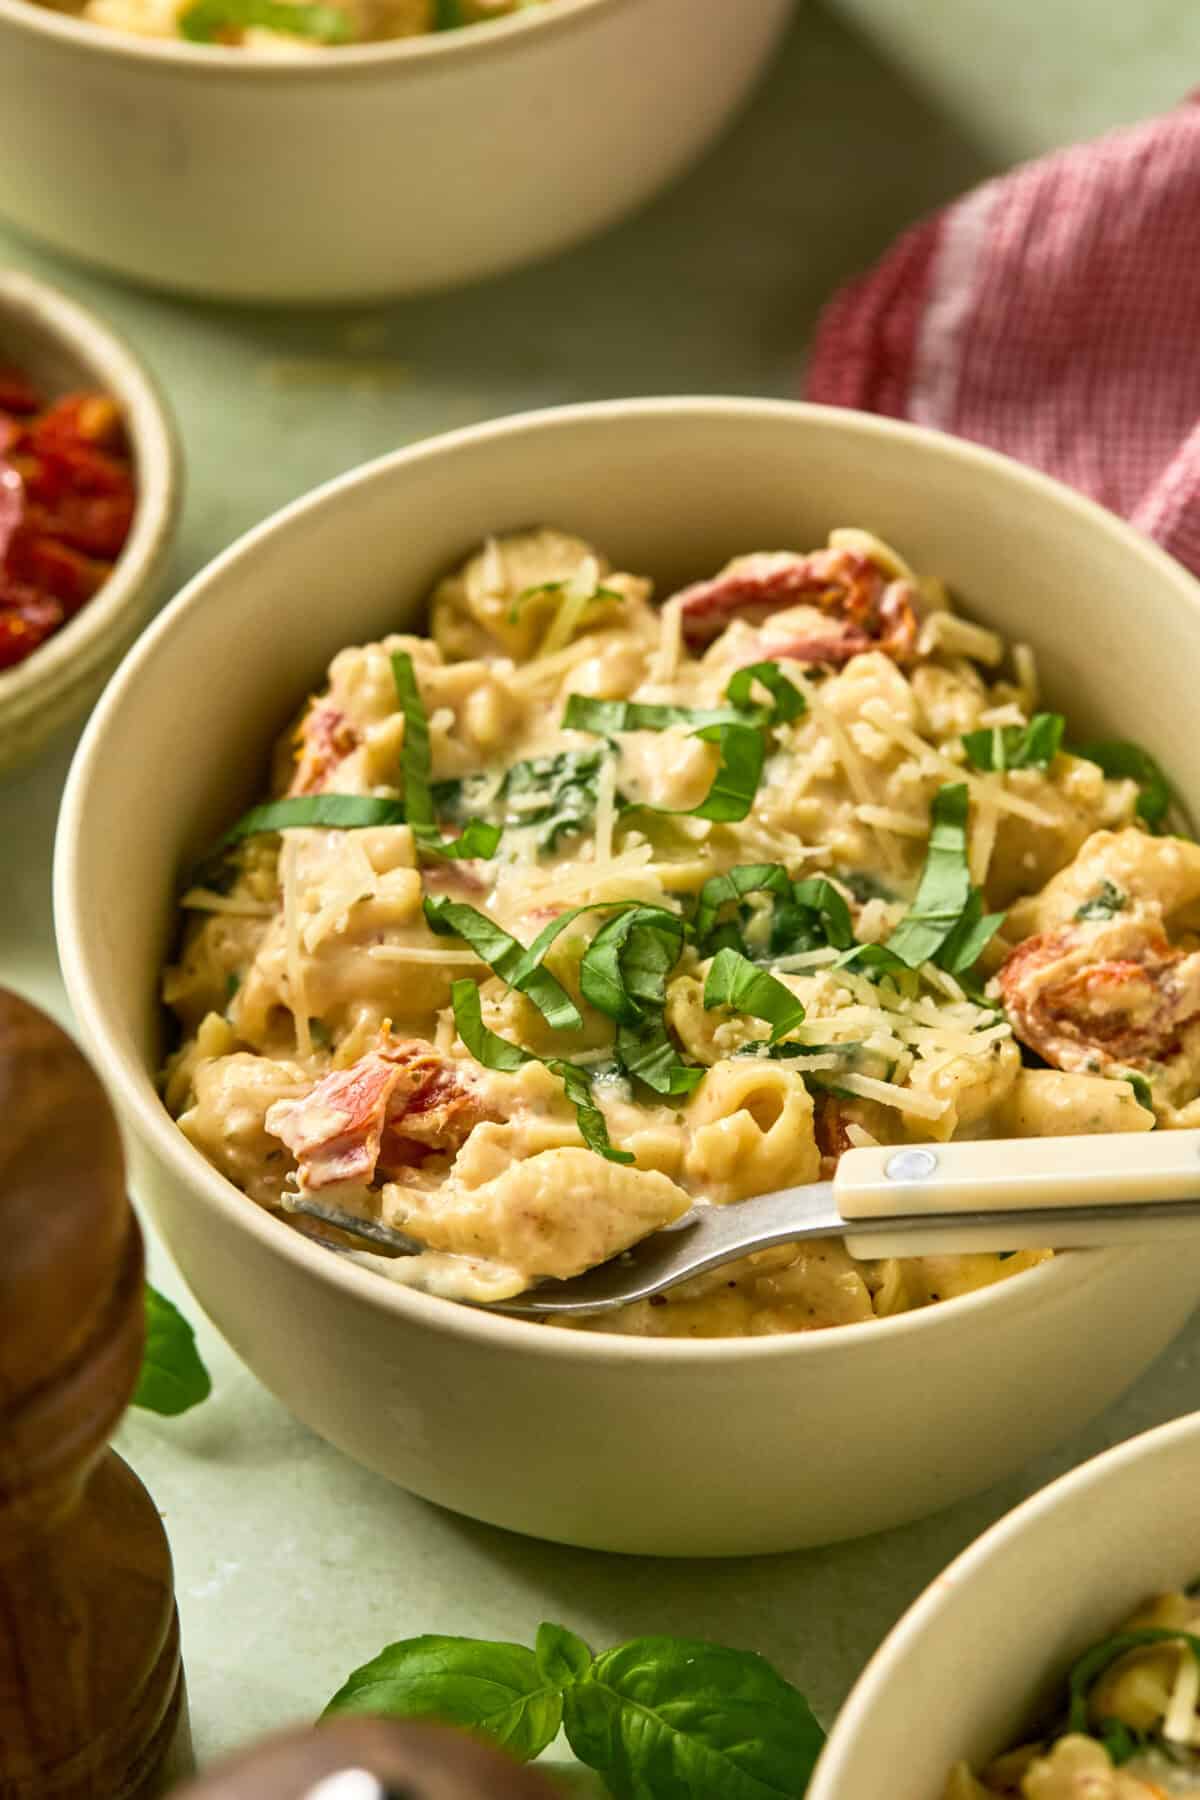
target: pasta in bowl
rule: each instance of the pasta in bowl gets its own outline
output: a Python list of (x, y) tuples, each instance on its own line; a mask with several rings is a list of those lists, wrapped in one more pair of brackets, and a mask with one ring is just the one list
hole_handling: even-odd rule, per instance
[[(255, 1202), (304, 1223), (307, 1203), (403, 1232), (417, 1255), (361, 1258), (382, 1274), (454, 1298), (492, 1302), (586, 1270), (689, 1211), (828, 1176), (846, 1146), (970, 1137), (1132, 1131), (1192, 1123), (1200, 1078), (1200, 848), (1162, 830), (1170, 793), (1148, 754), (1125, 742), (1065, 748), (1063, 715), (1041, 710), (1034, 652), (962, 617), (938, 579), (914, 573), (895, 548), (846, 527), (813, 552), (748, 553), (656, 605), (649, 579), (613, 569), (596, 547), (554, 528), (491, 539), (432, 593), (429, 637), (394, 635), (340, 652), (276, 751), (274, 796), (235, 822), (182, 898), (188, 925), (163, 990), (184, 1034), (165, 1071), (166, 1100), (190, 1141)], [(589, 1327), (655, 1336), (732, 1336), (804, 1331), (902, 1313), (1015, 1276), (1051, 1251), (857, 1261), (832, 1240), (758, 1253)]]
[[(672, 1555), (738, 1554), (830, 1541), (908, 1520), (985, 1485), (1062, 1439), (1129, 1385), (1179, 1328), (1200, 1291), (1200, 1271), (1171, 1244), (1059, 1256), (967, 1292), (885, 1316), (861, 1269), (813, 1261), (779, 1289), (687, 1295), (619, 1323), (672, 1321), (670, 1334), (547, 1328), (415, 1290), (312, 1242), (278, 1216), (284, 1178), (246, 1195), (262, 1150), (294, 1158), (253, 1096), (227, 1116), (250, 1153), (231, 1179), (184, 1133), (164, 1102), (163, 1065), (176, 1051), (168, 1098), (186, 1116), (202, 1062), (296, 1063), (289, 1103), (390, 1040), (432, 1047), (405, 1058), (388, 1103), (421, 1085), (420, 1055), (444, 1061), (491, 1109), (500, 1079), (524, 1093), (544, 1140), (523, 1166), (565, 1150), (592, 1183), (636, 1173), (656, 1132), (660, 1180), (691, 1198), (690, 1137), (716, 1121), (697, 1117), (710, 1073), (793, 1074), (841, 1008), (814, 997), (845, 908), (856, 945), (890, 939), (921, 890), (934, 797), (966, 784), (968, 851), (975, 843), (971, 794), (986, 777), (958, 746), (975, 717), (945, 722), (921, 753), (948, 759), (918, 783), (923, 835), (895, 838), (890, 900), (848, 883), (863, 858), (802, 830), (812, 861), (754, 836), (792, 739), (818, 744), (817, 713), (859, 670), (770, 658), (812, 711), (769, 722), (792, 699), (680, 639), (678, 667), (712, 685), (661, 703), (719, 712), (726, 736), (692, 743), (693, 728), (573, 730), (577, 754), (622, 759), (612, 778), (613, 856), (636, 856), (607, 894), (562, 892), (596, 825), (527, 865), (555, 919), (579, 904), (637, 898), (661, 929), (642, 939), (617, 904), (569, 922), (543, 961), (585, 1026), (552, 1025), (537, 1007), (554, 989), (516, 990), (480, 954), (479, 912), (526, 950), (553, 921), (494, 907), (487, 882), (521, 877), (516, 841), (540, 801), (469, 780), (489, 767), (535, 761), (539, 742), (515, 718), (485, 755), (464, 733), (486, 728), (483, 704), (452, 688), (482, 656), (454, 573), (471, 547), (526, 536), (532, 513), (596, 552), (595, 586), (616, 589), (621, 570), (654, 576), (655, 595), (622, 603), (657, 655), (674, 597), (754, 546), (822, 546), (846, 520), (865, 522), (920, 572), (940, 571), (977, 628), (1035, 647), (1041, 695), (1021, 708), (1027, 719), (1070, 703), (1070, 743), (1139, 736), (1188, 796), (1200, 783), (1189, 711), (1200, 624), (1191, 578), (1118, 521), (1025, 469), (934, 434), (814, 407), (728, 400), (662, 400), (590, 406), (508, 420), (411, 447), (325, 487), (259, 528), (202, 572), (141, 638), (92, 717), (63, 799), (55, 871), (57, 937), (74, 1013), (123, 1114), (133, 1184), (201, 1304), (258, 1376), (318, 1433), (411, 1491), (506, 1527), (591, 1547)], [(582, 955), (608, 927), (617, 966), (645, 968), (642, 1021), (655, 1022), (654, 956), (683, 940), (663, 980), (686, 982), (664, 1029), (693, 1092), (625, 1098), (613, 1062), (620, 1023), (582, 993)], [(621, 609), (580, 581), (583, 626), (545, 647), (562, 590), (490, 607), (505, 632), (529, 626), (529, 651), (509, 640), (506, 687), (533, 695), (553, 739), (573, 687), (587, 702), (585, 635), (622, 630)], [(974, 970), (895, 971), (860, 990), (880, 1012), (892, 992), (921, 1011), (893, 1015), (901, 1030), (974, 1024), (1004, 945), (995, 937)], [(1065, 759), (1053, 764), (1047, 790), (1084, 780), (1094, 798), (1078, 815), (1051, 798), (1071, 847), (1051, 845), (1026, 887), (1037, 895), (1098, 829), (1145, 843), (1129, 778)], [(297, 898), (326, 843), (331, 916), (295, 909), (293, 925), (314, 935), (303, 966), (313, 1057), (299, 1056), (280, 922), (279, 854), (293, 840)], [(764, 757), (745, 820), (621, 813), (622, 803), (696, 805), (712, 766), (749, 731)], [(331, 665), (354, 678), (356, 733), (329, 732), (337, 768), (320, 770), (318, 710), (302, 745), (288, 734), (270, 794), (271, 748), (309, 694), (325, 694)], [(356, 830), (296, 823), (213, 850), (250, 807), (284, 802), (393, 809)], [(403, 797), (405, 733), (392, 657), (408, 655), (429, 738), (429, 818)], [(783, 864), (788, 882), (719, 901), (720, 944), (701, 958), (694, 931), (705, 880), (757, 862)], [(405, 1105), (404, 1199), (432, 1216), (449, 1164), (423, 1154), (419, 1106)], [(737, 953), (787, 990), (786, 1054), (736, 1054), (780, 1025), (751, 1013)], [(454, 981), (478, 992), (481, 1027), (508, 1043), (513, 1069), (486, 1069), (454, 1026)], [(512, 1166), (512, 1121), (478, 1119), (474, 1193)], [(771, 921), (792, 909), (791, 944), (810, 919), (821, 958), (808, 969), (767, 966)], [(197, 948), (192, 995), (177, 903), (195, 885), (232, 911), (187, 909), (188, 931), (230, 935), (213, 957)], [(360, 856), (404, 807), (392, 860), (371, 851), (371, 893), (336, 930)], [(676, 888), (653, 887), (656, 863), (693, 861), (704, 826), (723, 854)], [(588, 1147), (574, 1097), (591, 1093), (613, 1147), (640, 1160), (617, 1164)], [(1015, 823), (999, 820), (978, 923), (1018, 901), (989, 887)], [(923, 668), (868, 649), (859, 664), (912, 688)], [(820, 1316), (860, 1314), (834, 1329), (792, 1329), (821, 1276)], [(396, 1145), (381, 1128), (384, 1169), (366, 1183), (366, 1206), (381, 1207)], [(663, 752), (691, 760), (695, 790), (667, 791)], [(180, 1036), (164, 1032), (163, 968), (174, 966)], [(1012, 662), (973, 665), (984, 686), (1023, 680)], [(720, 950), (731, 1004), (702, 1005)], [(588, 779), (560, 796), (565, 817), (593, 807)], [(330, 979), (368, 1004), (361, 1037)], [(477, 940), (430, 926), (424, 902), (467, 908), (440, 922)], [(769, 1133), (776, 1101), (752, 1099), (749, 1124)], [(566, 573), (511, 571), (517, 594)], [(817, 1068), (792, 1108), (817, 1116)], [(882, 1104), (876, 1122), (907, 1136), (906, 1114)], [(1041, 781), (1037, 770), (1004, 774), (1012, 794)], [(1093, 1090), (1133, 1106), (1116, 1074)], [(936, 865), (964, 886), (958, 852)], [(473, 855), (437, 855), (453, 839)], [(856, 1071), (888, 1082), (887, 1064)], [(864, 1033), (843, 1019), (839, 1043)]]

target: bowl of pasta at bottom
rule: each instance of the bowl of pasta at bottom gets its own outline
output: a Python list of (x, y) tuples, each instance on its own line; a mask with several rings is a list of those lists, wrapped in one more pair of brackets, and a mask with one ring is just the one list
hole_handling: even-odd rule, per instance
[[(1138, 735), (1170, 767), (1183, 794), (1200, 791), (1200, 743), (1189, 728), (1200, 642), (1196, 583), (1177, 565), (1111, 515), (1019, 465), (934, 433), (841, 411), (761, 401), (682, 399), (595, 404), (502, 420), (405, 449), (331, 483), (269, 520), (223, 554), (175, 599), (118, 670), (82, 741), (64, 799), (56, 854), (55, 917), (65, 978), (81, 1031), (119, 1106), (132, 1156), (134, 1195), (148, 1205), (199, 1302), (258, 1376), (314, 1431), (414, 1493), (485, 1521), (561, 1542), (633, 1553), (717, 1555), (774, 1551), (851, 1537), (915, 1519), (995, 1481), (1068, 1436), (1134, 1382), (1184, 1322), (1200, 1293), (1200, 1266), (1171, 1243), (1064, 1255), (938, 1304), (824, 1329), (730, 1338), (655, 1338), (530, 1324), (405, 1288), (325, 1250), (249, 1200), (180, 1130), (164, 1106), (157, 1075), (168, 1046), (159, 977), (172, 952), (180, 877), (261, 791), (273, 743), (340, 648), (416, 626), (430, 588), (483, 541), (546, 520), (603, 548), (618, 569), (650, 572), (664, 595), (747, 549), (819, 545), (837, 525), (865, 525), (947, 580), (975, 621), (1036, 645), (1045, 693), (1070, 703), (1074, 731)], [(799, 1138), (732, 1112), (763, 1188), (796, 1176)], [(835, 691), (833, 673), (814, 693), (818, 709)], [(496, 620), (523, 619), (505, 600)], [(401, 981), (429, 980), (407, 962)]]
[[(1146, 1772), (1145, 1756), (1115, 1733), (1113, 1751), (1076, 1741), (1061, 1748), (1064, 1735), (1102, 1739), (1114, 1719), (1152, 1740), (1177, 1674), (1177, 1654), (1147, 1643), (1115, 1661), (1098, 1648), (1131, 1629), (1195, 1628), (1200, 1600), (1183, 1592), (1195, 1579), (1200, 1533), (1200, 1415), (1193, 1414), (1134, 1438), (1072, 1470), (1004, 1517), (952, 1563), (899, 1621), (865, 1669), (839, 1715), (808, 1790), (808, 1800), (858, 1800), (885, 1787), (890, 1800), (988, 1800), (993, 1793), (1048, 1800), (1155, 1800), (1172, 1793), (1196, 1793), (1200, 1781), (1195, 1758), (1187, 1758), (1191, 1775)], [(1095, 1648), (1091, 1678), (1080, 1682), (1088, 1716), (1065, 1717), (1069, 1674)], [(1118, 1786), (1113, 1766), (1127, 1772)]]

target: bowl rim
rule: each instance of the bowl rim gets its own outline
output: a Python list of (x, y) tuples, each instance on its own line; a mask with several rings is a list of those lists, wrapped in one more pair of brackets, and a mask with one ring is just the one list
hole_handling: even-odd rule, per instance
[(130, 532), (112, 571), (95, 595), (26, 659), (0, 673), (0, 725), (8, 708), (24, 716), (36, 694), (78, 683), (111, 652), (121, 614), (141, 599), (171, 547), (182, 499), (182, 456), (177, 427), (162, 389), (130, 344), (99, 316), (57, 288), (20, 270), (0, 270), (0, 320), (31, 321), (57, 339), (85, 369), (91, 382), (118, 401), (135, 459), (136, 501)]
[(809, 1785), (808, 1800), (848, 1800), (844, 1762), (884, 1693), (898, 1680), (925, 1633), (958, 1588), (974, 1579), (984, 1566), (1018, 1542), (1030, 1527), (1061, 1508), (1072, 1508), (1124, 1467), (1169, 1451), (1178, 1443), (1200, 1438), (1200, 1411), (1194, 1411), (1142, 1432), (1090, 1458), (1043, 1487), (1010, 1510), (977, 1537), (944, 1568), (905, 1611), (870, 1658), (839, 1711)]
[(452, 61), (458, 64), (521, 48), (530, 35), (570, 31), (586, 23), (595, 14), (643, 4), (645, 0), (554, 0), (491, 20), (448, 31), (435, 31), (386, 42), (339, 47), (329, 56), (286, 58), (265, 52), (141, 36), (88, 22), (34, 0), (0, 0), (0, 22), (101, 58), (185, 74), (189, 71), (219, 71), (236, 80), (292, 83), (361, 77), (395, 68), (397, 75), (433, 70)]
[(574, 425), (691, 416), (719, 421), (788, 420), (898, 441), (922, 454), (962, 461), (1070, 511), (1141, 559), (1150, 576), (1176, 589), (1181, 603), (1200, 611), (1200, 582), (1149, 538), (1097, 503), (1025, 464), (946, 433), (850, 409), (796, 401), (699, 395), (586, 402), (507, 415), (417, 441), (334, 477), (273, 513), (208, 562), (157, 615), (122, 661), (93, 712), (72, 761), (61, 804), (54, 848), (53, 905), (57, 946), (67, 994), (85, 1040), (124, 1112), (171, 1175), (262, 1245), (367, 1306), (481, 1344), (575, 1360), (688, 1367), (813, 1357), (935, 1330), (977, 1312), (1042, 1304), (1042, 1296), (1098, 1277), (1112, 1262), (1139, 1252), (1120, 1248), (1072, 1251), (1010, 1278), (923, 1309), (821, 1331), (737, 1339), (645, 1338), (605, 1332), (559, 1330), (402, 1287), (330, 1253), (254, 1204), (190, 1144), (167, 1112), (148, 1069), (124, 1051), (119, 1034), (110, 1030), (80, 943), (80, 918), (86, 914), (78, 853), (79, 823), (86, 811), (88, 790), (103, 767), (109, 730), (115, 730), (126, 694), (157, 656), (181, 614), (203, 603), (208, 589), (269, 542), (358, 487), (389, 480), (397, 469), (455, 456), (464, 448)]

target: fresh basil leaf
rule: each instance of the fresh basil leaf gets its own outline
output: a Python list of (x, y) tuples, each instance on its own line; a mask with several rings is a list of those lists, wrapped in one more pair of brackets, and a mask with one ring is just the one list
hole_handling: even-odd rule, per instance
[(1061, 747), (1065, 723), (1063, 715), (1056, 713), (1036, 713), (1026, 725), (980, 729), (963, 735), (962, 742), (969, 762), (975, 768), (984, 771), (1003, 771), (1027, 768), (1048, 768)]
[(452, 1008), (458, 1033), (469, 1052), (486, 1068), (511, 1073), (532, 1061), (541, 1062), (562, 1080), (568, 1098), (575, 1108), (580, 1131), (588, 1147), (611, 1161), (625, 1164), (634, 1162), (632, 1154), (612, 1148), (603, 1114), (596, 1104), (588, 1074), (574, 1065), (559, 1059), (542, 1058), (499, 1036), (484, 1025), (478, 987), (470, 978), (454, 981), (451, 991)]
[(776, 909), (776, 915), (772, 923), (771, 952), (777, 954), (827, 946), (844, 951), (854, 945), (854, 931), (848, 905), (839, 890), (826, 877), (812, 877), (794, 884), (790, 901)]
[(439, 31), (463, 28), (468, 22), (462, 6), (462, 0), (435, 0), (433, 30)]
[[(521, 591), (514, 599), (508, 611), (507, 622), (512, 625), (518, 622), (522, 607), (531, 599), (546, 595), (563, 593), (568, 584), (566, 580), (552, 580), (533, 585)], [(585, 607), (601, 602), (612, 601), (623, 603), (626, 597), (614, 589), (600, 585), (586, 598)]]
[(657, 813), (692, 816), (717, 822), (736, 822), (748, 816), (761, 779), (766, 747), (762, 731), (742, 724), (722, 724), (705, 727), (694, 733), (697, 738), (719, 745), (720, 759), (710, 787), (703, 801), (694, 807), (683, 809), (652, 808)]
[(562, 1708), (560, 1689), (542, 1673), (533, 1652), (517, 1644), (428, 1635), (392, 1643), (371, 1661), (354, 1671), (328, 1704), (322, 1717), (361, 1713), (389, 1718), (438, 1720), (492, 1741), (522, 1763), (536, 1757), (552, 1742), (560, 1727)]
[(1100, 1740), (1115, 1767), (1120, 1767), (1146, 1747), (1146, 1734), (1135, 1730), (1118, 1718), (1110, 1717), (1100, 1721)]
[(796, 1800), (804, 1792), (823, 1743), (823, 1734), (804, 1698), (759, 1656), (695, 1641), (650, 1636), (605, 1653), (564, 1693), (564, 1725), (574, 1755), (600, 1773), (617, 1800)]
[(621, 1164), (632, 1164), (635, 1160), (633, 1154), (615, 1149), (611, 1144), (604, 1115), (595, 1100), (590, 1073), (576, 1065), (557, 1059), (546, 1060), (546, 1066), (562, 1080), (567, 1098), (575, 1109), (578, 1126), (588, 1148), (610, 1161)]
[(211, 1379), (196, 1346), (194, 1329), (169, 1299), (147, 1284), (144, 1293), (146, 1332), (143, 1360), (137, 1387), (132, 1398), (132, 1405), (166, 1416), (176, 1416), (203, 1402), (211, 1392)]
[(579, 1029), (583, 1018), (568, 993), (550, 971), (542, 966), (542, 957), (569, 920), (562, 917), (528, 949), (475, 907), (446, 896), (426, 896), (423, 905), (426, 921), (436, 934), (461, 938), (507, 985), (526, 995), (553, 1029)]
[(411, 656), (406, 652), (394, 652), (390, 658), (395, 688), (405, 725), (401, 756), (405, 810), (420, 852), (448, 859), (488, 858), (496, 853), (502, 834), (500, 828), (475, 818), (467, 821), (459, 838), (443, 841), (437, 828), (431, 783), (431, 756), (428, 725)]
[(606, 737), (637, 731), (660, 731), (675, 726), (698, 728), (727, 723), (745, 723), (739, 711), (734, 707), (693, 709), (670, 705), (596, 699), (573, 693), (568, 699), (561, 723), (563, 729), (584, 731)]
[(622, 1072), (643, 1082), (655, 1092), (667, 1096), (687, 1095), (693, 1091), (704, 1077), (705, 1068), (685, 1064), (668, 1032), (663, 1015), (659, 1013), (634, 1023), (618, 1025), (616, 1041), (618, 1063)]
[(971, 888), (966, 905), (957, 924), (936, 953), (936, 963), (952, 975), (963, 975), (973, 967), (988, 944), (1004, 923), (1006, 915), (1002, 913), (984, 915), (982, 897), (978, 889)]
[(886, 948), (907, 966), (915, 968), (932, 959), (952, 935), (968, 904), (971, 891), (967, 860), (968, 789), (965, 783), (940, 787), (934, 798), (931, 811), (931, 829), (927, 854), (917, 893), (904, 918), (888, 938)]
[(879, 899), (889, 902), (894, 901), (897, 897), (891, 889), (875, 875), (867, 871), (853, 871), (838, 875), (839, 879), (849, 890), (852, 896), (861, 905), (872, 899)]
[(562, 1626), (551, 1623), (543, 1623), (539, 1626), (535, 1642), (535, 1654), (539, 1670), (548, 1684), (562, 1689), (586, 1675), (594, 1660), (594, 1653), (582, 1639)]
[(645, 1008), (664, 1005), (666, 979), (681, 954), (685, 926), (680, 916), (658, 907), (628, 903), (600, 928), (584, 953), (580, 965), (580, 985), (585, 998), (600, 1011), (619, 1022), (633, 1023), (643, 1016)]
[(778, 864), (749, 864), (735, 866), (724, 873), (707, 879), (700, 890), (692, 925), (697, 940), (702, 946), (706, 944), (717, 922), (720, 910), (727, 903), (738, 903), (753, 893), (768, 892), (784, 899), (791, 899), (793, 883), (785, 868)]
[[(594, 816), (598, 794), (598, 777), (607, 753), (599, 750), (587, 752), (566, 752), (517, 762), (507, 771), (498, 798), (507, 803), (504, 822), (508, 827), (537, 826), (539, 850), (554, 851), (562, 838), (580, 835)], [(521, 796), (541, 795), (541, 803), (535, 807), (515, 804)]]
[(793, 722), (807, 712), (807, 701), (803, 693), (785, 675), (775, 661), (763, 661), (739, 668), (731, 678), (725, 690), (727, 699), (742, 712), (756, 712), (760, 710), (753, 698), (753, 686), (756, 681), (768, 690), (773, 702), (766, 710), (762, 722), (772, 726)]
[(1122, 1068), (1112, 1071), (1112, 1078), (1126, 1083), (1130, 1086), (1139, 1105), (1147, 1110), (1157, 1120), (1151, 1084), (1144, 1074), (1137, 1070)]
[(1119, 1633), (1096, 1644), (1075, 1662), (1068, 1675), (1068, 1711), (1067, 1730), (1072, 1733), (1089, 1734), (1089, 1697), (1092, 1686), (1107, 1669), (1128, 1651), (1150, 1644), (1174, 1642), (1185, 1644), (1200, 1664), (1200, 1637), (1177, 1629), (1159, 1628), (1142, 1628)]
[(348, 16), (337, 6), (292, 0), (198, 0), (178, 18), (180, 35), (192, 42), (214, 44), (223, 31), (256, 28), (304, 38), (327, 45), (345, 44), (352, 41), (354, 36)]
[(219, 840), (210, 854), (219, 854), (244, 838), (296, 828), (333, 829), (350, 830), (405, 823), (407, 815), (403, 802), (392, 799), (331, 793), (287, 797), (255, 806), (245, 813)]
[(1109, 919), (1125, 909), (1128, 903), (1127, 896), (1108, 879), (1104, 879), (1099, 889), (1074, 912), (1074, 919), (1081, 921), (1100, 919)]
[(774, 1044), (805, 1019), (805, 1008), (785, 985), (735, 950), (722, 948), (714, 958), (710, 966), (703, 993), (703, 1005), (707, 1010), (722, 1006), (763, 1019), (773, 1027), (768, 1043)]
[(1074, 754), (1098, 765), (1107, 777), (1133, 779), (1140, 789), (1136, 805), (1137, 816), (1154, 832), (1162, 832), (1174, 797), (1170, 783), (1157, 762), (1145, 749), (1133, 742), (1125, 740), (1097, 741), (1081, 747)]

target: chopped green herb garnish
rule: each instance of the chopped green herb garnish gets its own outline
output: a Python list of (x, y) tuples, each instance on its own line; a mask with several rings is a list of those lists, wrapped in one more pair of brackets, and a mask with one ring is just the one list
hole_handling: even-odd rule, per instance
[(652, 704), (629, 701), (596, 699), (573, 693), (568, 699), (561, 723), (564, 730), (580, 730), (607, 737), (638, 731), (661, 731), (676, 726), (696, 728), (725, 723), (745, 723), (744, 715), (735, 707), (696, 709), (663, 704)]
[(805, 714), (807, 707), (805, 696), (783, 673), (775, 661), (762, 661), (741, 668), (734, 673), (726, 688), (726, 698), (742, 712), (756, 710), (752, 687), (757, 681), (769, 692), (772, 701), (763, 722), (772, 727), (792, 722)]
[[(506, 806), (504, 822), (508, 827), (537, 826), (538, 849), (552, 852), (563, 838), (579, 835), (591, 822), (597, 803), (597, 781), (606, 755), (605, 751), (567, 752), (517, 762), (507, 771), (497, 799)], [(520, 805), (521, 796), (542, 796), (537, 806)]]
[(1139, 1071), (1122, 1069), (1116, 1073), (1115, 1078), (1126, 1082), (1132, 1089), (1138, 1104), (1151, 1113), (1152, 1117), (1157, 1118), (1150, 1081)]
[(784, 984), (735, 950), (726, 948), (719, 951), (711, 963), (703, 993), (703, 1004), (706, 1009), (725, 1007), (759, 1018), (773, 1025), (768, 1043), (773, 1045), (805, 1019), (805, 1008)]
[(825, 947), (847, 950), (854, 944), (853, 927), (847, 903), (834, 884), (824, 877), (815, 877), (794, 883), (790, 897), (776, 905), (772, 919), (769, 949), (772, 958), (798, 954)]
[(940, 787), (933, 800), (928, 850), (916, 897), (883, 948), (911, 969), (931, 960), (955, 974), (970, 968), (1003, 922), (1003, 914), (983, 915), (981, 896), (971, 886), (967, 858), (968, 789), (964, 783)]
[(446, 896), (426, 897), (423, 904), (426, 921), (436, 934), (460, 937), (507, 985), (526, 995), (553, 1029), (579, 1029), (583, 1018), (563, 986), (541, 963), (546, 951), (574, 914), (557, 919), (527, 948), (477, 908)]
[(716, 924), (722, 907), (730, 903), (738, 903), (751, 894), (765, 892), (786, 900), (791, 900), (793, 883), (786, 869), (781, 864), (751, 864), (736, 866), (722, 874), (711, 877), (701, 887), (692, 926), (702, 951)]
[(428, 725), (410, 654), (398, 651), (390, 656), (393, 678), (405, 725), (400, 764), (404, 779), (404, 803), (408, 822), (421, 853), (449, 859), (488, 858), (494, 855), (502, 835), (500, 828), (478, 819), (468, 819), (458, 839), (443, 840), (436, 822), (430, 775), (431, 761)]
[(968, 760), (974, 768), (984, 771), (1003, 771), (1027, 768), (1047, 769), (1061, 748), (1065, 722), (1063, 715), (1056, 713), (1036, 713), (1027, 725), (986, 728), (964, 734), (962, 741)]
[(296, 828), (350, 830), (406, 823), (405, 804), (393, 799), (331, 793), (287, 797), (252, 807), (218, 841), (214, 852), (222, 852), (244, 838)]
[(1162, 832), (1174, 797), (1170, 784), (1158, 763), (1145, 749), (1133, 742), (1124, 740), (1094, 742), (1080, 747), (1074, 754), (1098, 765), (1107, 777), (1132, 779), (1138, 784), (1139, 793), (1136, 805), (1137, 816), (1154, 832)]
[(196, 0), (179, 18), (179, 31), (188, 41), (209, 44), (219, 41), (222, 33), (232, 30), (260, 29), (308, 39), (328, 45), (350, 43), (354, 36), (348, 15), (338, 6), (294, 0)]
[(1152, 1644), (1167, 1643), (1184, 1644), (1200, 1663), (1200, 1637), (1177, 1629), (1159, 1628), (1141, 1628), (1120, 1633), (1098, 1643), (1077, 1660), (1068, 1676), (1068, 1707), (1067, 1728), (1070, 1733), (1089, 1734), (1089, 1697), (1092, 1686), (1117, 1660), (1131, 1650)]
[(484, 1025), (478, 986), (468, 978), (453, 982), (451, 997), (456, 1027), (465, 1046), (481, 1065), (491, 1070), (513, 1072), (530, 1062), (540, 1062), (562, 1080), (567, 1097), (575, 1109), (580, 1131), (587, 1147), (611, 1161), (626, 1164), (634, 1162), (633, 1154), (613, 1148), (603, 1113), (594, 1100), (590, 1075), (578, 1066), (560, 1059), (540, 1057), (499, 1036)]
[[(514, 624), (518, 622), (522, 607), (530, 600), (541, 596), (562, 593), (568, 586), (567, 580), (553, 580), (533, 585), (521, 591), (512, 602), (507, 615), (507, 623)], [(589, 606), (599, 602), (613, 601), (623, 604), (625, 597), (614, 589), (600, 585), (586, 598), (585, 605)]]
[(1112, 918), (1116, 914), (1124, 910), (1128, 903), (1126, 895), (1109, 880), (1105, 878), (1099, 890), (1077, 909), (1074, 915), (1075, 919), (1081, 921)]

